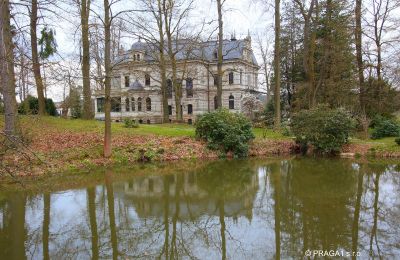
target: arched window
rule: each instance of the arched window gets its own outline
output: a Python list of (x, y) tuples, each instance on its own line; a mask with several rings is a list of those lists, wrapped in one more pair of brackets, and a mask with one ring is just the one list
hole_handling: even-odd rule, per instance
[(127, 97), (125, 100), (125, 109), (128, 113), (130, 110), (130, 99)]
[(187, 78), (186, 81), (186, 94), (187, 98), (189, 98), (193, 97), (193, 79), (191, 78)]
[(188, 110), (188, 113), (189, 115), (193, 113), (193, 105), (192, 104), (188, 104), (188, 108), (187, 106)]
[(151, 101), (150, 97), (147, 97), (146, 100), (146, 109), (147, 111), (151, 111)]
[(229, 109), (234, 109), (234, 98), (232, 94), (229, 96)]
[(135, 111), (135, 99), (133, 96), (131, 99), (131, 105), (132, 111)]
[(138, 106), (138, 111), (142, 111), (142, 99), (140, 96), (137, 100)]
[(150, 81), (151, 83), (150, 76), (149, 74), (145, 74), (145, 86), (150, 86)]
[(168, 98), (172, 98), (172, 83), (171, 79), (167, 79), (167, 96)]
[(234, 73), (233, 72), (229, 72), (228, 76), (228, 80), (229, 84), (230, 85), (234, 84)]
[(218, 109), (218, 99), (216, 95), (214, 98), (214, 108), (215, 110)]

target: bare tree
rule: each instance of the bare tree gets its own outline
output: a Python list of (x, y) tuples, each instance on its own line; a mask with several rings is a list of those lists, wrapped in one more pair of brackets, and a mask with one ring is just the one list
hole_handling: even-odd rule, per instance
[(14, 60), (14, 56), (13, 51), (14, 45), (12, 41), (12, 35), (10, 21), (11, 18), (9, 1), (5, 0), (0, 3), (0, 74), (0, 89), (4, 99), (5, 113), (5, 122), (4, 131), (7, 136), (12, 136), (16, 134), (17, 113), (16, 108), (15, 85)]
[(275, 39), (274, 62), (274, 77), (275, 79), (274, 94), (275, 114), (274, 127), (276, 130), (280, 130), (281, 120), (280, 96), (280, 79), (281, 81), (280, 74), (281, 76), (280, 69), (280, 29), (281, 31), (280, 24), (280, 0), (275, 0)]
[(29, 11), (30, 17), (30, 26), (31, 42), (31, 46), (33, 69), (34, 77), (35, 79), (38, 98), (39, 108), (38, 115), (45, 115), (45, 106), (44, 87), (43, 80), (41, 75), (40, 62), (39, 63), (38, 47), (37, 28), (38, 22), (38, 0), (32, 0), (31, 7)]
[(364, 97), (365, 93), (364, 88), (364, 67), (362, 55), (362, 33), (361, 16), (362, 0), (356, 0), (355, 13), (355, 35), (356, 55), (358, 71), (358, 77), (359, 81), (358, 81), (360, 93), (359, 97), (360, 105), (360, 106), (362, 113), (365, 113), (365, 102)]
[(82, 66), (83, 88), (83, 112), (82, 116), (84, 119), (88, 119), (92, 118), (91, 90), (90, 83), (90, 47), (89, 42), (90, 44), (89, 37), (89, 16), (90, 10), (91, 0), (77, 0), (77, 3), (80, 4), (81, 31), (82, 36), (81, 40), (82, 44)]
[(217, 3), (218, 19), (218, 49), (217, 53), (218, 57), (217, 62), (217, 100), (218, 108), (222, 108), (222, 83), (223, 73), (222, 69), (223, 61), (223, 27), (222, 8), (225, 1), (226, 0), (217, 0), (216, 3)]

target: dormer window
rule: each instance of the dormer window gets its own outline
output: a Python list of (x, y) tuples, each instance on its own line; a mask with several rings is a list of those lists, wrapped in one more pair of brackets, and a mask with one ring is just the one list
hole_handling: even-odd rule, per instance
[(140, 54), (137, 54), (137, 61), (140, 61)]

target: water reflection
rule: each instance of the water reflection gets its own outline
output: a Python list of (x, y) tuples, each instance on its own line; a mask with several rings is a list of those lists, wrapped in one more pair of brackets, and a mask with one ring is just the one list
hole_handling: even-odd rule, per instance
[[(105, 172), (103, 184), (80, 189), (41, 194), (21, 193), (0, 194), (0, 259), (28, 259), (91, 258), (124, 259), (128, 258), (161, 259), (193, 258), (198, 259), (272, 259), (303, 258), (306, 250), (342, 250), (346, 252), (361, 252), (361, 258), (394, 258), (400, 256), (400, 177), (399, 166), (367, 163), (361, 164), (347, 160), (319, 159), (294, 159), (269, 161), (220, 161), (177, 171), (172, 165), (162, 169), (163, 174), (157, 174), (157, 168), (153, 173), (122, 180), (112, 171)], [(348, 259), (358, 258), (350, 254)]]

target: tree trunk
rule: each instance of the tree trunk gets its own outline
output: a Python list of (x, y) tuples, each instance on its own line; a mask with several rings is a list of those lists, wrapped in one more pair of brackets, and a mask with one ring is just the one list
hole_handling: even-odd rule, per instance
[(158, 13), (159, 17), (157, 23), (158, 23), (159, 37), (159, 55), (160, 55), (159, 59), (159, 64), (161, 80), (162, 103), (163, 109), (163, 123), (169, 122), (168, 96), (167, 89), (166, 69), (164, 51), (165, 44), (164, 39), (163, 20), (162, 15), (162, 11), (161, 0), (158, 0)]
[(174, 40), (172, 36), (171, 28), (170, 19), (173, 14), (172, 13), (172, 7), (168, 7), (170, 8), (169, 10), (167, 6), (166, 5), (164, 0), (163, 9), (165, 26), (165, 30), (167, 37), (167, 43), (169, 60), (171, 65), (172, 71), (172, 81), (174, 92), (175, 101), (176, 119), (177, 123), (182, 121), (182, 110), (181, 106), (182, 92), (182, 86), (181, 82), (178, 82), (177, 75), (177, 70), (176, 59), (173, 47), (172, 41)]
[(110, 48), (110, 32), (111, 26), (109, 0), (104, 0), (104, 19), (105, 41), (104, 57), (105, 69), (105, 83), (104, 81), (105, 89), (105, 102), (104, 106), (105, 116), (105, 124), (104, 145), (104, 157), (109, 158), (112, 152), (111, 145), (111, 77), (111, 71)]
[(359, 86), (360, 94), (359, 99), (361, 111), (363, 113), (365, 113), (365, 97), (364, 76), (364, 69), (362, 55), (362, 37), (361, 16), (362, 0), (356, 0), (355, 15), (355, 21), (356, 25), (355, 30), (355, 37), (356, 53), (356, 57), (358, 70)]
[(30, 24), (31, 40), (32, 62), (33, 71), (35, 80), (38, 98), (39, 108), (38, 115), (45, 115), (46, 113), (45, 106), (44, 87), (40, 69), (40, 66), (38, 52), (37, 26), (38, 20), (38, 4), (37, 0), (32, 0), (31, 10), (30, 17)]
[(83, 87), (83, 119), (91, 119), (92, 117), (91, 89), (90, 88), (90, 67), (89, 34), (89, 13), (91, 0), (81, 0), (81, 6), (80, 10), (81, 20), (82, 45), (82, 65)]
[(217, 72), (217, 100), (218, 108), (222, 108), (222, 83), (223, 73), (222, 69), (223, 57), (222, 49), (223, 51), (223, 30), (222, 9), (222, 2), (221, 0), (217, 0), (218, 20), (218, 30), (219, 28), (218, 35), (218, 51)]
[(0, 89), (2, 93), (4, 102), (5, 112), (5, 120), (4, 131), (6, 135), (10, 136), (15, 135), (16, 131), (17, 115), (16, 105), (15, 88), (14, 58), (12, 36), (10, 22), (10, 12), (9, 1), (5, 0), (0, 2), (0, 15), (1, 13), (0, 22)]
[(274, 127), (276, 130), (280, 130), (281, 120), (280, 95), (280, 40), (280, 0), (275, 0), (275, 39), (274, 62), (275, 89), (274, 87), (275, 114)]

